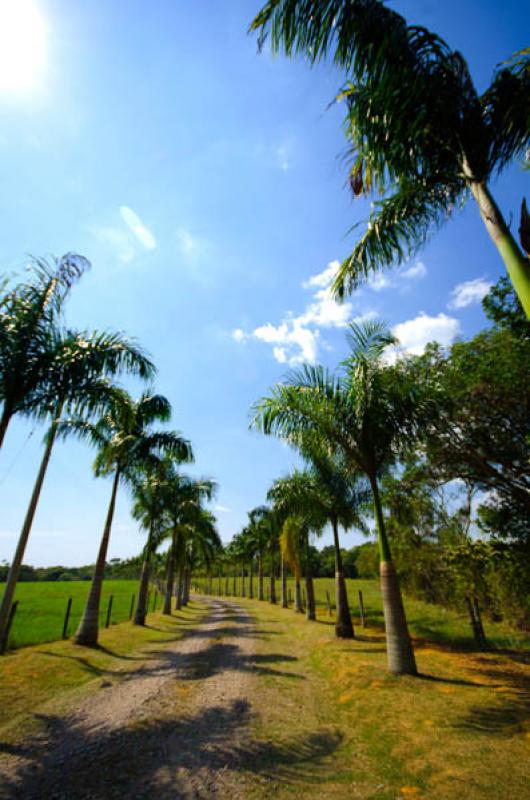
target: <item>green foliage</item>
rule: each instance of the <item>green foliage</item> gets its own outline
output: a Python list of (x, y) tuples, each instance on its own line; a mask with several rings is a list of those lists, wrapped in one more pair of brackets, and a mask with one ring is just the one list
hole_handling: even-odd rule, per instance
[[(340, 268), (333, 288), (340, 297), (352, 291), (370, 273), (408, 259), (469, 195), (514, 160), (523, 156), (530, 144), (530, 51), (521, 51), (495, 69), (492, 82), (481, 95), (475, 87), (465, 58), (437, 35), (423, 27), (408, 24), (402, 16), (378, 0), (331, 0), (322, 4), (307, 0), (269, 0), (253, 20), (250, 30), (258, 32), (261, 45), (269, 35), (273, 51), (283, 50), (288, 56), (301, 53), (314, 63), (330, 55), (343, 70), (346, 82), (336, 99), (346, 103), (345, 131), (349, 146), (350, 184), (356, 197), (373, 190), (382, 198), (373, 205), (366, 230)], [(524, 260), (513, 240), (513, 258)], [(509, 231), (499, 214), (499, 225), (505, 234)]]

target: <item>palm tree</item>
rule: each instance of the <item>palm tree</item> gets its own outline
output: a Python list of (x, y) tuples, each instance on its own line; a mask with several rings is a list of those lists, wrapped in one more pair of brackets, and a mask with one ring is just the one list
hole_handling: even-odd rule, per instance
[[(76, 413), (88, 418), (112, 405), (119, 393), (109, 382), (106, 376), (124, 372), (136, 374), (142, 378), (150, 377), (154, 371), (153, 365), (135, 344), (118, 334), (64, 331), (51, 329), (41, 340), (40, 356), (41, 364), (47, 364), (48, 389), (40, 395), (42, 401), (37, 411), (42, 418), (50, 417), (51, 425), (45, 436), (45, 447), (42, 459), (23, 524), (0, 605), (0, 637), (5, 631), (20, 570), (56, 437), (61, 424), (61, 415), (65, 412)], [(37, 414), (36, 404), (31, 412)]]
[(248, 535), (252, 543), (253, 551), (257, 558), (258, 566), (258, 600), (264, 601), (264, 561), (267, 545), (267, 532), (265, 527), (262, 522), (268, 511), (267, 506), (259, 506), (248, 512)]
[(174, 462), (169, 464), (165, 474), (164, 497), (164, 504), (168, 519), (168, 527), (167, 532), (171, 537), (171, 544), (168, 551), (166, 577), (166, 588), (163, 614), (171, 614), (171, 600), (173, 591), (175, 568), (183, 553), (183, 544), (186, 539), (186, 535), (193, 535), (196, 525), (203, 525), (203, 513), (202, 502), (213, 499), (216, 489), (216, 484), (210, 479), (195, 479), (179, 473)]
[(422, 411), (428, 406), (428, 401), (403, 373), (384, 365), (382, 358), (385, 348), (395, 341), (382, 324), (376, 322), (350, 326), (351, 353), (344, 365), (345, 375), (333, 377), (323, 367), (306, 365), (288, 376), (286, 382), (278, 385), (256, 405), (253, 426), (268, 434), (276, 434), (293, 445), (302, 447), (309, 434), (324, 442), (354, 471), (362, 471), (369, 481), (373, 499), (379, 539), (381, 583), (387, 640), (388, 665), (390, 672), (416, 674), (416, 667), (396, 572), (392, 559), (381, 504), (378, 482), (380, 475), (399, 457), (399, 447), (406, 441), (410, 442), (416, 434)]
[(72, 286), (90, 265), (87, 259), (73, 253), (68, 253), (59, 259), (48, 262), (43, 259), (35, 259), (30, 266), (31, 277), (11, 288), (4, 282), (0, 299), (0, 448), (3, 443), (8, 426), (14, 415), (21, 415), (39, 419), (43, 408), (47, 408), (55, 395), (49, 374), (50, 356), (53, 351), (53, 341), (57, 328), (61, 325), (63, 308)]
[(168, 455), (181, 462), (189, 462), (193, 460), (191, 445), (179, 433), (170, 431), (152, 431), (152, 424), (156, 421), (168, 421), (171, 411), (169, 401), (163, 396), (145, 392), (136, 402), (125, 392), (121, 392), (121, 396), (111, 409), (94, 424), (83, 420), (75, 420), (65, 423), (64, 430), (70, 430), (97, 448), (94, 469), (96, 476), (112, 475), (113, 480), (111, 496), (88, 599), (74, 641), (79, 645), (95, 646), (97, 642), (100, 599), (107, 552), (119, 483), (132, 485), (138, 470), (157, 463), (163, 456)]
[(147, 601), (152, 558), (158, 547), (165, 532), (163, 526), (165, 510), (163, 499), (163, 469), (164, 464), (149, 464), (135, 476), (134, 472), (132, 484), (134, 501), (131, 513), (134, 519), (138, 520), (143, 528), (147, 530), (148, 534), (143, 553), (143, 559), (134, 621), (134, 625), (144, 625), (147, 612)]
[(378, 0), (331, 0), (317, 4), (314, 0), (269, 0), (250, 25), (263, 42), (269, 33), (273, 50), (305, 54), (313, 64), (331, 54), (335, 63), (345, 70), (347, 82), (339, 96), (348, 103), (345, 125), (351, 157), (350, 183), (355, 196), (374, 189), (384, 198), (375, 204), (367, 229), (339, 270), (334, 287), (339, 296), (351, 291), (366, 274), (405, 260), (471, 195), (475, 199), (484, 225), (503, 260), (526, 313), (530, 318), (530, 259), (524, 256), (490, 191), (489, 183), (514, 160), (523, 157), (530, 144), (530, 49), (519, 52), (495, 68), (491, 85), (479, 94), (463, 56), (427, 28), (407, 24), (404, 18)]
[(185, 605), (189, 600), (191, 582), (193, 571), (205, 567), (209, 571), (222, 547), (221, 541), (215, 525), (216, 521), (214, 515), (209, 511), (203, 508), (198, 508), (189, 524), (185, 552), (185, 576), (183, 601)]

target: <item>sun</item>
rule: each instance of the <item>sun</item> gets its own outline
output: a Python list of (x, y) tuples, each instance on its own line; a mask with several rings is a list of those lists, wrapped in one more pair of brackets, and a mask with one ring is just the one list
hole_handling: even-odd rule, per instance
[(35, 89), (41, 80), (46, 58), (47, 28), (45, 21), (36, 3), (32, 0), (0, 0), (0, 92), (23, 92)]

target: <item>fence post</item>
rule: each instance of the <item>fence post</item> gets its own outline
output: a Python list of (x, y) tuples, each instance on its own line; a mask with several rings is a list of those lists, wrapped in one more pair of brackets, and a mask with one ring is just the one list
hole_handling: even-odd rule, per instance
[(67, 632), (70, 615), (72, 603), (72, 597), (70, 597), (67, 602), (67, 606), (66, 608), (63, 626), (62, 634), (62, 638), (65, 639), (67, 638)]
[(365, 615), (363, 599), (363, 595), (361, 590), (358, 591), (359, 603), (360, 615), (361, 625), (363, 628), (366, 627)]
[(133, 594), (131, 600), (129, 616), (129, 620), (132, 618), (134, 607), (135, 598), (135, 594)]
[(113, 595), (110, 595), (109, 600), (107, 612), (106, 622), (105, 627), (108, 628), (110, 624), (111, 615), (113, 602)]
[(0, 654), (4, 654), (7, 648), (10, 631), (15, 614), (17, 610), (19, 601), (17, 599), (11, 606), (9, 617), (5, 632), (4, 637), (0, 643)]

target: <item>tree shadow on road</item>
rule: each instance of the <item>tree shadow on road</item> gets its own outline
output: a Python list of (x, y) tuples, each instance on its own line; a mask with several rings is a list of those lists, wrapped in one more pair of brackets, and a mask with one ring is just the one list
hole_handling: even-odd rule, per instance
[(74, 720), (50, 716), (39, 716), (47, 734), (16, 748), (0, 744), (0, 752), (16, 752), (22, 765), (17, 775), (0, 782), (0, 799), (5, 800), (40, 800), (44, 797), (63, 797), (69, 800), (105, 800), (127, 797), (142, 798), (155, 797), (159, 800), (209, 796), (219, 792), (219, 796), (230, 796), (230, 789), (241, 791), (247, 780), (249, 789), (255, 789), (256, 781), (303, 785), (314, 784), (328, 779), (331, 767), (326, 763), (343, 741), (343, 734), (336, 730), (321, 730), (277, 742), (254, 740), (247, 729), (253, 715), (246, 700), (236, 700), (227, 706), (213, 706), (193, 715), (138, 721), (126, 727), (113, 730), (84, 727)]

